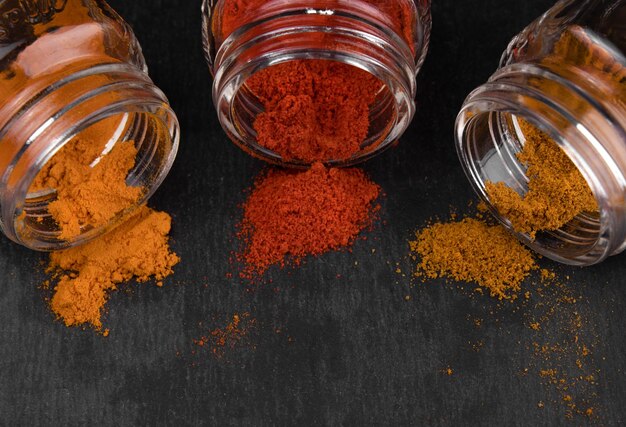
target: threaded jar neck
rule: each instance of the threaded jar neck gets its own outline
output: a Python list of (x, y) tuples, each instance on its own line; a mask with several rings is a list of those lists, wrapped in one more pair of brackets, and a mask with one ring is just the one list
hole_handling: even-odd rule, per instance
[(529, 179), (526, 175), (526, 168), (515, 155), (521, 151), (524, 142), (516, 120), (522, 119), (544, 132), (560, 146), (585, 178), (596, 199), (599, 209), (598, 215), (581, 214), (559, 230), (539, 232), (534, 240), (528, 234), (515, 233), (520, 240), (544, 256), (563, 263), (574, 265), (589, 265), (597, 263), (626, 249), (626, 110), (606, 93), (611, 93), (605, 82), (593, 75), (581, 75), (581, 70), (562, 66), (528, 63), (507, 65), (495, 73), (489, 81), (470, 94), (457, 118), (456, 129), (456, 143), (458, 155), (468, 177), (478, 195), (488, 204), (495, 217), (510, 230), (514, 231), (509, 219), (501, 216), (491, 202), (486, 187), (487, 182), (502, 182), (520, 194), (526, 193)]
[[(179, 136), (178, 122), (163, 93), (154, 85), (146, 74), (135, 66), (116, 62), (94, 65), (84, 69), (54, 76), (55, 80), (47, 83), (45, 90), (28, 92), (31, 96), (24, 97), (24, 91), (14, 98), (21, 100), (14, 105), (8, 118), (0, 128), (0, 141), (3, 151), (0, 161), (0, 216), (2, 229), (9, 238), (27, 247), (38, 250), (58, 250), (82, 244), (108, 231), (149, 198), (161, 183), (171, 167), (177, 151)], [(119, 125), (102, 139), (110, 147), (121, 141), (134, 141), (137, 152), (135, 163), (126, 180), (128, 186), (142, 187), (141, 195), (137, 202), (102, 226), (85, 228), (78, 237), (69, 241), (60, 238), (60, 230), (51, 227), (47, 207), (57, 197), (54, 191), (42, 194), (29, 192), (32, 184), (39, 173), (55, 154), (82, 131), (104, 120), (112, 120)], [(30, 82), (34, 86), (40, 82)]]
[[(428, 21), (420, 24), (419, 52), (413, 52), (405, 40), (392, 30), (347, 10), (328, 11), (311, 8), (300, 8), (273, 15), (240, 27), (228, 36), (215, 51), (212, 35), (205, 32), (205, 50), (214, 75), (213, 98), (220, 122), (230, 138), (248, 153), (273, 163), (292, 166), (307, 166), (296, 161), (286, 161), (276, 153), (257, 144), (252, 121), (263, 109), (262, 105), (249, 91), (243, 90), (246, 80), (261, 70), (294, 60), (324, 60), (340, 62), (363, 70), (379, 79), (384, 86), (385, 94), (379, 98), (369, 113), (371, 117), (388, 117), (387, 125), (371, 132), (371, 144), (364, 142), (361, 147), (368, 147), (349, 159), (329, 160), (329, 164), (342, 166), (362, 161), (375, 155), (400, 137), (408, 126), (415, 112), (414, 98), (416, 91), (415, 77), (423, 61), (428, 45), (430, 27), (429, 14)], [(205, 15), (205, 31), (210, 27), (210, 15)]]

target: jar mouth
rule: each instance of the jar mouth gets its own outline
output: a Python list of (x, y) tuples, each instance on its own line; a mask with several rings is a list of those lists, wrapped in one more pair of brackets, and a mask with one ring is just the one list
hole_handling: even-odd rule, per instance
[[(9, 238), (29, 248), (44, 251), (59, 250), (83, 244), (101, 235), (118, 225), (131, 213), (149, 199), (160, 185), (171, 168), (177, 152), (179, 137), (178, 121), (162, 92), (153, 85), (145, 73), (130, 67), (115, 64), (97, 67), (66, 79), (41, 97), (32, 101), (26, 113), (16, 115), (0, 134), (14, 152), (6, 159), (8, 165), (2, 177), (1, 206), (2, 229)], [(89, 130), (91, 137), (87, 144), (96, 154), (96, 158), (87, 165), (91, 170), (124, 143), (133, 144), (134, 164), (130, 165), (125, 181), (126, 186), (142, 190), (132, 193), (138, 195), (127, 205), (94, 224), (80, 224), (80, 230), (70, 236), (64, 235), (60, 226), (49, 210), (51, 204), (57, 199), (58, 192), (52, 183), (37, 187), (33, 185), (38, 176), (63, 148)], [(84, 208), (81, 204), (72, 200), (68, 205), (77, 210)], [(102, 193), (107, 193), (109, 183), (104, 183)]]
[(370, 33), (354, 29), (351, 24), (358, 20), (359, 29), (369, 25), (361, 18), (345, 14), (337, 18), (337, 26), (328, 27), (327, 16), (324, 25), (315, 25), (315, 17), (303, 11), (303, 17), (289, 15), (288, 25), (280, 23), (281, 17), (243, 28), (230, 36), (217, 53), (213, 65), (214, 74), (213, 97), (220, 122), (230, 138), (246, 152), (271, 163), (294, 167), (306, 167), (310, 162), (283, 158), (279, 153), (259, 145), (253, 125), (254, 119), (265, 110), (255, 95), (247, 88), (246, 81), (260, 71), (282, 64), (298, 60), (322, 60), (338, 62), (363, 70), (381, 81), (381, 88), (374, 102), (370, 106), (368, 135), (362, 142), (358, 151), (349, 158), (327, 158), (320, 160), (331, 166), (347, 166), (366, 160), (387, 148), (401, 136), (408, 126), (414, 114), (415, 78), (425, 52), (420, 52), (420, 63), (416, 64), (415, 59), (408, 46), (393, 34), (387, 34), (380, 28), (372, 26)]
[[(502, 215), (492, 202), (486, 183), (503, 183), (509, 188), (521, 195), (526, 194), (530, 179), (526, 172), (526, 166), (516, 157), (522, 150), (525, 138), (519, 126), (520, 117), (551, 136), (574, 162), (576, 157), (571, 154), (571, 147), (563, 141), (558, 132), (545, 127), (545, 123), (537, 117), (523, 112), (500, 111), (491, 107), (489, 111), (467, 113), (465, 109), (459, 119), (462, 123), (459, 127), (457, 150), (466, 174), (480, 198), (486, 203), (491, 213), (499, 222), (516, 235), (518, 239), (535, 251), (553, 260), (570, 265), (588, 265), (598, 263), (610, 255), (610, 243), (608, 218), (602, 207), (601, 199), (596, 196), (600, 211), (596, 213), (582, 212), (558, 230), (538, 231), (534, 237), (529, 234), (516, 231), (510, 219)], [(595, 195), (593, 181), (586, 179)], [(579, 167), (584, 176), (584, 170)]]
[[(107, 232), (119, 224), (140, 206), (146, 203), (160, 185), (172, 166), (177, 151), (177, 129), (171, 129), (162, 115), (153, 112), (128, 110), (124, 112), (110, 112), (81, 124), (74, 129), (40, 161), (40, 167), (33, 169), (32, 177), (24, 180), (32, 183), (26, 185), (27, 191), (21, 206), (16, 206), (14, 217), (14, 227), (16, 239), (22, 244), (33, 249), (45, 251), (63, 249), (83, 244)], [(81, 225), (80, 234), (67, 240), (61, 236), (62, 231), (49, 209), (50, 204), (59, 198), (56, 188), (48, 188), (35, 191), (30, 190), (33, 181), (51, 159), (78, 135), (101, 122), (111, 120), (117, 122), (119, 126), (110, 134), (102, 134), (102, 141), (98, 141), (98, 146), (105, 140), (103, 153), (90, 166), (95, 167), (98, 161), (103, 159), (121, 143), (130, 141), (135, 145), (136, 153), (134, 165), (128, 173), (125, 181), (127, 186), (140, 189), (139, 197), (132, 203), (112, 216), (106, 223), (94, 226), (89, 224)]]
[[(358, 149), (348, 157), (338, 158), (329, 157), (316, 160), (321, 161), (330, 166), (347, 166), (361, 162), (379, 153), (388, 147), (399, 138), (410, 121), (409, 117), (414, 114), (408, 98), (399, 104), (388, 84), (381, 82), (381, 86), (376, 95), (374, 102), (369, 105), (367, 136), (360, 143)], [(235, 94), (231, 103), (230, 116), (228, 120), (228, 133), (237, 145), (249, 154), (274, 164), (299, 168), (304, 168), (309, 166), (311, 162), (295, 158), (285, 158), (278, 152), (264, 146), (260, 143), (257, 131), (254, 125), (256, 118), (266, 111), (258, 97), (249, 89), (244, 81)], [(292, 61), (301, 60), (318, 60), (325, 58), (326, 54), (321, 53), (314, 59), (310, 59), (310, 54), (304, 55), (291, 55), (266, 67), (260, 66), (256, 72)], [(353, 66), (352, 58), (345, 58), (333, 57), (325, 60)], [(377, 77), (373, 69), (367, 72)]]

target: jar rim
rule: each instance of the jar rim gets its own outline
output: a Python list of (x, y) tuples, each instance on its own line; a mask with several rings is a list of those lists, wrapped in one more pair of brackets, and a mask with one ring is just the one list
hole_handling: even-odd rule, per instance
[[(267, 21), (247, 25), (236, 30), (220, 48), (213, 59), (205, 37), (205, 47), (210, 66), (214, 74), (213, 93), (214, 104), (222, 126), (230, 138), (245, 151), (268, 162), (293, 167), (306, 167), (307, 163), (286, 160), (276, 153), (259, 146), (255, 139), (242, 133), (242, 126), (233, 115), (233, 105), (247, 79), (261, 70), (289, 61), (319, 59), (341, 62), (368, 72), (383, 82), (390, 94), (389, 99), (394, 104), (396, 121), (390, 127), (388, 134), (372, 150), (361, 150), (354, 158), (326, 161), (330, 166), (348, 166), (368, 159), (387, 148), (401, 136), (408, 126), (415, 112), (416, 74), (421, 66), (405, 44), (399, 44), (399, 38), (395, 34), (387, 34), (378, 28), (368, 32), (358, 31), (345, 27), (329, 27), (325, 21), (323, 25), (298, 25), (290, 21), (289, 25), (273, 27)], [(319, 46), (312, 42), (315, 33), (331, 38), (336, 42), (331, 46)], [(317, 18), (303, 12), (302, 19), (311, 20)], [(354, 45), (368, 46), (355, 51)], [(344, 13), (340, 19), (353, 19)], [(290, 43), (280, 43), (288, 39)], [(359, 25), (366, 25), (360, 20)], [(425, 51), (418, 56), (423, 57)]]
[[(575, 265), (589, 265), (598, 263), (623, 249), (619, 248), (626, 239), (626, 216), (615, 206), (614, 199), (616, 194), (623, 196), (623, 188), (619, 184), (626, 169), (607, 165), (613, 160), (602, 151), (611, 143), (597, 134), (597, 128), (587, 117), (576, 115), (564, 99), (555, 100), (552, 95), (522, 84), (516, 78), (523, 74), (527, 77), (531, 75), (535, 78), (551, 78), (550, 74), (540, 67), (524, 64), (514, 64), (499, 70), (490, 80), (469, 95), (457, 117), (455, 134), (457, 153), (465, 172), (475, 191), (488, 205), (492, 214), (524, 243), (539, 253), (558, 262)], [(567, 234), (562, 229), (535, 240), (526, 234), (515, 232), (509, 220), (502, 217), (491, 203), (486, 191), (486, 182), (489, 175), (505, 174), (513, 185), (523, 179), (524, 169), (515, 157), (507, 153), (513, 136), (500, 128), (504, 116), (521, 117), (549, 135), (564, 151), (579, 170), (589, 185), (598, 203), (600, 214), (591, 234)], [(484, 155), (489, 146), (499, 150), (498, 155), (491, 156), (489, 165), (478, 153)], [(579, 97), (572, 102), (582, 102), (580, 88), (568, 88), (572, 97)], [(574, 252), (571, 245), (583, 244)], [(590, 109), (598, 107), (590, 103)], [(547, 238), (555, 240), (547, 244)], [(496, 173), (497, 166), (503, 169)], [(597, 114), (606, 114), (602, 110)]]
[[(145, 73), (130, 66), (109, 64), (105, 67), (94, 67), (93, 72), (106, 74), (108, 79), (95, 79), (110, 82), (102, 86), (98, 84), (86, 88), (82, 96), (66, 103), (60, 110), (53, 112), (49, 108), (57, 98), (39, 98), (29, 105), (30, 113), (16, 118), (12, 122), (20, 137), (13, 140), (19, 149), (14, 155), (0, 182), (3, 189), (0, 201), (0, 216), (2, 229), (10, 239), (32, 249), (46, 251), (63, 249), (86, 243), (114, 227), (135, 208), (149, 199), (160, 185), (172, 166), (178, 148), (179, 138), (179, 126), (176, 116), (163, 94), (150, 80)], [(42, 213), (47, 207), (46, 194), (29, 194), (30, 187), (38, 174), (60, 149), (81, 132), (97, 123), (114, 116), (123, 116), (131, 122), (128, 126), (144, 126), (144, 133), (135, 132), (132, 136), (142, 140), (135, 142), (145, 153), (134, 169), (133, 182), (142, 184), (145, 188), (137, 204), (112, 219), (109, 224), (85, 231), (76, 238), (68, 241), (59, 238), (57, 232), (27, 226), (28, 211)], [(62, 92), (71, 89), (71, 82), (49, 92), (48, 97), (60, 97), (73, 92)], [(20, 124), (38, 111), (42, 114), (39, 121), (30, 129)], [(85, 82), (78, 78), (73, 84), (85, 86)], [(127, 138), (125, 134), (118, 138)]]

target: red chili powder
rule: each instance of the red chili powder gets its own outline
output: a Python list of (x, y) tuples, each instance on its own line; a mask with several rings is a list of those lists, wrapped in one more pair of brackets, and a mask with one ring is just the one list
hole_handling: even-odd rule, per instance
[(258, 178), (248, 199), (243, 206), (244, 210), (239, 235), (245, 245), (239, 258), (245, 265), (239, 276), (248, 280), (261, 275), (273, 264), (284, 266), (288, 259), (296, 265), (307, 255), (317, 255), (336, 249), (349, 246), (363, 229), (371, 225), (379, 206), (375, 203), (380, 193), (380, 187), (371, 181), (362, 170), (354, 168), (347, 169), (327, 168), (317, 162), (308, 171), (296, 171), (271, 168)]
[(279, 154), (287, 161), (297, 160), (309, 163), (317, 161), (342, 160), (350, 158), (361, 150), (361, 144), (368, 138), (370, 108), (382, 86), (382, 82), (372, 75), (356, 67), (328, 60), (296, 60), (270, 67), (255, 74), (247, 80), (247, 87), (258, 97), (265, 110), (257, 116), (254, 123), (258, 144)]
[[(247, 88), (259, 99), (264, 111), (256, 117), (253, 127), (257, 134), (257, 144), (278, 153), (284, 160), (311, 163), (318, 161), (347, 160), (360, 151), (370, 132), (370, 109), (384, 85), (381, 81), (367, 72), (349, 65), (330, 60), (310, 59), (292, 61), (270, 67), (255, 74), (246, 81)], [(216, 3), (211, 26), (218, 48), (234, 31), (243, 27), (259, 29), (258, 25), (268, 25), (273, 29), (279, 28), (278, 22), (289, 12), (294, 12), (289, 25), (307, 25), (309, 18), (301, 12), (305, 8), (319, 8), (339, 12), (315, 16), (315, 23), (321, 30), (308, 33), (308, 42), (319, 44), (320, 48), (336, 49), (335, 45), (345, 43), (324, 30), (330, 27), (345, 25), (345, 15), (359, 15), (354, 24), (370, 21), (375, 25), (392, 30), (405, 41), (411, 52), (416, 53), (417, 8), (413, 0), (382, 1), (378, 0), (323, 0), (303, 2), (256, 0), (224, 0)], [(355, 53), (365, 47), (354, 45)], [(377, 141), (372, 141), (368, 146), (374, 147)], [(275, 24), (270, 25), (271, 18), (275, 18)]]

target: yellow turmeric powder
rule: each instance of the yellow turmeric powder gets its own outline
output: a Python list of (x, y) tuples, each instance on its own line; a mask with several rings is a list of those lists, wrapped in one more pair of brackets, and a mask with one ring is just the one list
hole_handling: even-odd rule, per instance
[(67, 326), (90, 324), (99, 330), (102, 326), (101, 315), (110, 291), (115, 290), (117, 284), (136, 278), (141, 283), (153, 277), (161, 284), (161, 280), (172, 273), (172, 267), (179, 262), (178, 256), (169, 250), (168, 235), (171, 225), (171, 219), (168, 214), (156, 211), (144, 206), (126, 222), (108, 234), (85, 245), (63, 251), (52, 253), (50, 257), (50, 271), (58, 271), (60, 279), (56, 286), (50, 304), (53, 311)]

